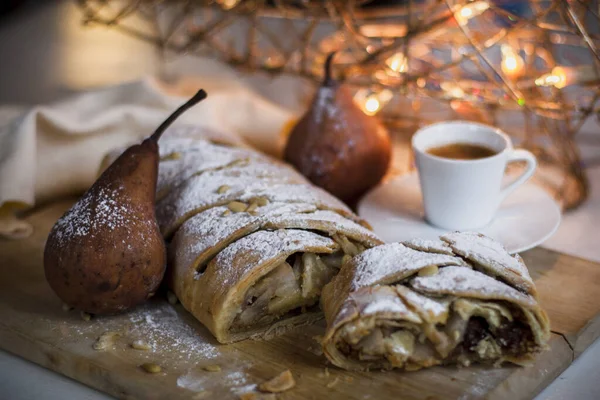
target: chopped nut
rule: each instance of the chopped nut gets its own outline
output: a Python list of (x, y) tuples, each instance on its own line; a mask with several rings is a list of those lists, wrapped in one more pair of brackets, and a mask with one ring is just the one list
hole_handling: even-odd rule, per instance
[(228, 208), (234, 213), (243, 212), (247, 209), (248, 205), (242, 202), (237, 201), (233, 201), (228, 204)]
[(228, 209), (227, 209), (223, 212), (222, 216), (227, 216), (231, 214), (231, 211)]
[(85, 312), (81, 311), (80, 314), (81, 318), (86, 321), (90, 321), (91, 319), (91, 315)]
[(139, 340), (135, 340), (131, 345), (132, 348), (138, 350), (142, 350), (146, 351), (151, 349), (151, 347), (147, 342), (137, 339)]
[(168, 154), (161, 158), (161, 161), (177, 160), (181, 158), (181, 153), (179, 152), (175, 152)]
[(62, 306), (62, 310), (66, 312), (67, 312), (73, 309), (74, 308), (65, 303), (63, 303)]
[(210, 396), (211, 392), (209, 391), (202, 390), (202, 391), (196, 393), (192, 398), (194, 400), (199, 400), (207, 398)]
[(219, 372), (221, 371), (221, 367), (218, 365), (206, 365), (208, 366), (204, 366), (203, 368), (205, 371), (214, 372)]
[(295, 381), (290, 371), (291, 370), (286, 370), (277, 376), (268, 381), (263, 383), (259, 385), (259, 390), (267, 392), (276, 393), (287, 391), (295, 386)]
[(94, 350), (103, 351), (107, 350), (112, 347), (114, 343), (114, 339), (119, 336), (119, 333), (110, 331), (107, 331), (102, 334), (93, 345)]
[(423, 268), (418, 272), (418, 276), (423, 277), (432, 276), (437, 274), (438, 272), (438, 268), (436, 265), (432, 265)]
[(248, 207), (246, 210), (246, 212), (252, 213), (253, 212), (258, 208), (258, 203), (256, 202), (252, 202)]
[(226, 185), (222, 185), (217, 189), (217, 193), (220, 194), (222, 194), (230, 190), (230, 186)]
[(171, 291), (167, 291), (167, 299), (170, 304), (173, 305), (177, 304), (178, 300), (177, 296), (172, 292)]
[(330, 389), (337, 385), (339, 382), (339, 377), (336, 377), (325, 386)]
[(154, 363), (145, 363), (141, 365), (141, 368), (145, 370), (147, 372), (153, 374), (158, 373), (162, 371), (162, 368), (158, 365)]
[(259, 215), (258, 211), (249, 211), (248, 213), (253, 216), (257, 216)]
[(261, 207), (266, 206), (269, 202), (270, 201), (266, 198), (264, 197), (260, 197), (253, 200)]

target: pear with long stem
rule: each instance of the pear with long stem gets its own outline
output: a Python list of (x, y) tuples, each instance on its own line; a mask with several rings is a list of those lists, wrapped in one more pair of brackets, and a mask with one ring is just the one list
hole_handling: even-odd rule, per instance
[(338, 83), (332, 76), (332, 61), (335, 53), (331, 53), (327, 58), (324, 67), (325, 71), (324, 78), (309, 109), (292, 130), (285, 149), (284, 158), (293, 165), (310, 180), (346, 202), (351, 203), (367, 190), (379, 182), (388, 169), (391, 156), (391, 147), (388, 133), (376, 117), (367, 115), (354, 103), (352, 95), (347, 87)]
[(166, 265), (166, 247), (158, 226), (155, 213), (155, 196), (159, 159), (158, 141), (163, 133), (182, 113), (208, 96), (204, 90), (200, 90), (161, 124), (152, 135), (139, 144), (130, 147), (110, 165), (80, 199), (56, 223), (49, 234), (44, 253), (44, 268), (47, 281), (64, 303), (83, 311), (95, 314), (109, 314), (123, 311), (140, 304), (153, 295), (164, 276)]

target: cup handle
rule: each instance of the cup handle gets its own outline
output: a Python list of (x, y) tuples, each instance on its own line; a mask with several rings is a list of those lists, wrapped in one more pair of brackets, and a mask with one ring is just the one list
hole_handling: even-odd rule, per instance
[(500, 197), (499, 201), (501, 201), (505, 198), (519, 186), (527, 181), (534, 173), (537, 166), (537, 161), (534, 155), (530, 152), (526, 150), (522, 149), (515, 149), (508, 155), (507, 166), (511, 163), (521, 161), (525, 161), (527, 164), (525, 171), (511, 182), (501, 189), (500, 193)]

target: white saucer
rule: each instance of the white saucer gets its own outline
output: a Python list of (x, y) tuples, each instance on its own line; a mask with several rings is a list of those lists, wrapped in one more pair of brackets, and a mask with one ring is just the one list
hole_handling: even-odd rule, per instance
[[(422, 198), (417, 173), (411, 173), (391, 180), (375, 188), (362, 198), (358, 206), (358, 214), (371, 224), (375, 232), (386, 242), (395, 242), (408, 240), (413, 238), (434, 239), (448, 231), (429, 225), (423, 218)], [(518, 253), (539, 245), (551, 236), (559, 226), (561, 219), (560, 207), (546, 191), (532, 183), (525, 183), (508, 196), (501, 205), (494, 220), (487, 226), (478, 231), (502, 243), (510, 253)]]

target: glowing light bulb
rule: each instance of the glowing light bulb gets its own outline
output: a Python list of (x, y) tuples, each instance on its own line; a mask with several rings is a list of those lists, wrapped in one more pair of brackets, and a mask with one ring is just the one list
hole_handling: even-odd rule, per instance
[(551, 72), (543, 75), (535, 80), (535, 84), (538, 86), (554, 86), (560, 89), (567, 85), (567, 75), (565, 69), (559, 67), (555, 67)]
[(440, 84), (440, 88), (447, 93), (447, 96), (451, 98), (455, 98), (460, 99), (464, 97), (465, 93), (463, 89), (459, 86), (453, 82), (447, 81), (448, 82), (443, 82)]
[(372, 92), (367, 89), (360, 89), (355, 93), (354, 98), (355, 103), (362, 109), (365, 114), (370, 115), (374, 115), (380, 111), (393, 97), (393, 92), (388, 89), (384, 89), (378, 92)]
[(501, 48), (502, 55), (501, 68), (504, 74), (511, 78), (516, 78), (523, 74), (524, 68), (524, 62), (522, 58), (512, 47), (504, 44)]
[(221, 5), (223, 9), (227, 10), (231, 9), (237, 5), (240, 1), (241, 0), (217, 0), (217, 2)]
[(486, 11), (490, 7), (488, 2), (483, 0), (479, 1), (475, 1), (467, 4), (461, 7), (454, 12), (454, 16), (457, 22), (461, 26), (466, 25), (470, 19), (479, 15)]
[(403, 53), (397, 53), (387, 59), (386, 63), (390, 70), (397, 74), (406, 72), (408, 69), (408, 61), (406, 57), (405, 57)]
[(369, 115), (373, 115), (376, 114), (380, 107), (380, 103), (376, 95), (371, 95), (366, 99), (364, 107), (365, 113)]

